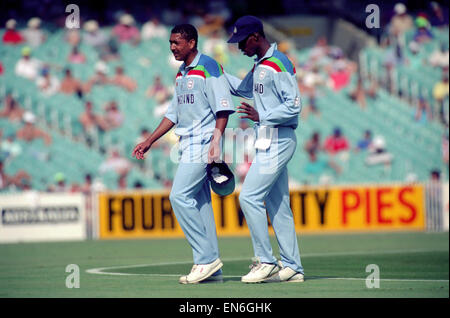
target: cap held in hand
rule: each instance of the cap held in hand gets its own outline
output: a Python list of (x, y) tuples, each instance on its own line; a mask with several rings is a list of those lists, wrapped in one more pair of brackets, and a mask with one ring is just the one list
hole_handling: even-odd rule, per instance
[(207, 176), (210, 182), (212, 190), (217, 194), (221, 196), (225, 196), (230, 194), (234, 191), (235, 187), (235, 181), (233, 173), (225, 162), (213, 162), (208, 164), (206, 168), (207, 172)]

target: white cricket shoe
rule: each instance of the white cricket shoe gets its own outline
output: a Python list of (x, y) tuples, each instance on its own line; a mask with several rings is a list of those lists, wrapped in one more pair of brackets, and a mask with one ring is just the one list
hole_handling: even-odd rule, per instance
[[(213, 262), (209, 264), (194, 264), (189, 275), (180, 276), (179, 283), (184, 284), (193, 284), (198, 283), (205, 280), (209, 278), (221, 268), (223, 264), (219, 258)], [(218, 275), (221, 276), (223, 275)]]
[(295, 271), (289, 267), (283, 267), (282, 269), (263, 282), (270, 282), (268, 283), (277, 282), (304, 282), (304, 275)]
[(247, 283), (257, 283), (262, 282), (278, 272), (280, 268), (277, 264), (261, 263), (258, 258), (252, 258), (253, 263), (250, 266), (251, 269), (249, 273), (241, 278), (241, 281)]

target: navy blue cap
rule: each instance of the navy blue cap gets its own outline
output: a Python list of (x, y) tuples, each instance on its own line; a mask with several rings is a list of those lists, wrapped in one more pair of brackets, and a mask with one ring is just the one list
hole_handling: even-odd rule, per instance
[(208, 164), (206, 168), (207, 172), (207, 176), (210, 182), (211, 187), (214, 192), (219, 195), (224, 196), (231, 194), (235, 188), (235, 181), (234, 176), (228, 165), (224, 162), (216, 163), (218, 162), (213, 162)]
[(259, 19), (254, 16), (248, 15), (249, 16), (244, 16), (238, 19), (235, 23), (233, 29), (233, 33), (232, 37), (228, 41), (228, 43), (237, 43), (243, 40), (253, 33), (263, 31), (263, 24)]

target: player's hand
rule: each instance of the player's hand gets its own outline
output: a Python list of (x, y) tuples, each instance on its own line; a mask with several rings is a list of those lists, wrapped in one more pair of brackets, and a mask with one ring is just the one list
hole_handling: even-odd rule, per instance
[(144, 154), (150, 149), (151, 145), (149, 142), (145, 141), (136, 146), (133, 151), (132, 153), (132, 157), (136, 157), (136, 159), (144, 159)]
[(247, 115), (245, 116), (240, 116), (240, 118), (246, 118), (254, 121), (255, 122), (259, 122), (259, 115), (255, 108), (248, 104), (244, 102), (241, 102), (241, 106), (240, 104), (237, 108), (238, 109), (237, 113), (243, 113)]
[(208, 153), (208, 164), (214, 162), (220, 162), (221, 149), (219, 141), (216, 141), (213, 139), (210, 144), (210, 147)]

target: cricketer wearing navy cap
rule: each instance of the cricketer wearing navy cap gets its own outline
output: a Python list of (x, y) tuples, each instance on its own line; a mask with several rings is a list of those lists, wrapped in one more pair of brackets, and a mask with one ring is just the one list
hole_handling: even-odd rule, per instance
[[(236, 21), (229, 43), (239, 43), (239, 49), (249, 57), (256, 55), (255, 64), (243, 80), (225, 73), (232, 95), (254, 100), (255, 107), (243, 102), (237, 108), (239, 113), (246, 115), (240, 117), (255, 121), (256, 139), (255, 143), (256, 153), (243, 185), (239, 198), (241, 208), (245, 216), (251, 235), (254, 251), (255, 261), (250, 272), (241, 278), (242, 282), (255, 283), (264, 281), (279, 282), (304, 282), (304, 271), (301, 263), (294, 222), (290, 202), (287, 165), (295, 152), (297, 143), (295, 131), (298, 125), (298, 116), (301, 110), (300, 95), (296, 79), (295, 68), (286, 55), (277, 50), (276, 43), (270, 44), (265, 37), (261, 21), (253, 16), (243, 16)], [(281, 265), (273, 255), (268, 230), (267, 213), (269, 216), (279, 245)]]
[(263, 32), (263, 25), (261, 21), (257, 18), (251, 15), (242, 17), (236, 21), (233, 31), (233, 35), (228, 41), (228, 43), (236, 43), (240, 42), (246, 38), (251, 34), (255, 32)]

